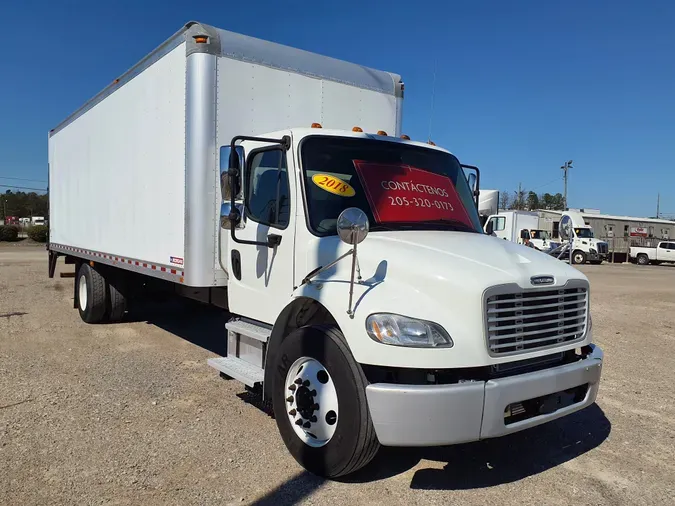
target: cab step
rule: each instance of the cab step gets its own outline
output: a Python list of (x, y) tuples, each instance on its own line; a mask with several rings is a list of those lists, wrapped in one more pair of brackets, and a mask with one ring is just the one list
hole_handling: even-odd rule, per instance
[(264, 378), (264, 372), (262, 368), (249, 363), (239, 358), (233, 357), (220, 357), (207, 359), (207, 364), (229, 377), (233, 378), (250, 387), (254, 387), (258, 383), (262, 383)]
[(266, 343), (271, 335), (272, 328), (255, 322), (243, 319), (234, 319), (227, 322), (225, 326), (228, 331), (241, 335)]

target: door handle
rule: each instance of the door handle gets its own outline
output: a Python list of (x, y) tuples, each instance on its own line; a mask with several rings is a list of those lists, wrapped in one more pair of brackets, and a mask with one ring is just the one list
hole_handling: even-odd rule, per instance
[(269, 234), (267, 237), (267, 243), (268, 247), (273, 248), (281, 244), (282, 236), (277, 234)]

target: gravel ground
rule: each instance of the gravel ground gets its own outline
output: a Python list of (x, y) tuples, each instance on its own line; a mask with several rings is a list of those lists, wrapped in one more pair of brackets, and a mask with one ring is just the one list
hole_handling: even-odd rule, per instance
[[(48, 279), (44, 246), (19, 249), (0, 245), (0, 505), (84, 504), (221, 504), (341, 504), (364, 505), (465, 504), (470, 505), (675, 504), (675, 268), (664, 266), (603, 265), (582, 267), (591, 279), (595, 340), (605, 349), (606, 361), (597, 404), (568, 418), (501, 439), (444, 448), (412, 450), (384, 449), (371, 465), (343, 483), (325, 481), (303, 472), (283, 447), (273, 419), (258, 409), (238, 382), (221, 380), (205, 360), (222, 352), (224, 313), (178, 301), (147, 308), (122, 325), (85, 326), (72, 306), (72, 278)], [(72, 267), (59, 264), (59, 271), (72, 271)]]

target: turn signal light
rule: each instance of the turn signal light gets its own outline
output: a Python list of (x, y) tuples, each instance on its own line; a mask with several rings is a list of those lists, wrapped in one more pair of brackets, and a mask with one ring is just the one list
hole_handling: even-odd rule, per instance
[(203, 35), (196, 35), (192, 38), (194, 38), (195, 42), (199, 44), (206, 43), (208, 42), (208, 37)]
[(378, 130), (377, 135), (382, 136), (387, 136), (387, 133), (386, 132), (382, 130)]
[(355, 132), (363, 132), (362, 128), (357, 126), (356, 126), (352, 128), (352, 131)]
[(399, 137), (404, 140), (410, 140), (410, 137), (408, 135), (404, 134)]
[(311, 128), (322, 128), (322, 125), (319, 123), (312, 123)]

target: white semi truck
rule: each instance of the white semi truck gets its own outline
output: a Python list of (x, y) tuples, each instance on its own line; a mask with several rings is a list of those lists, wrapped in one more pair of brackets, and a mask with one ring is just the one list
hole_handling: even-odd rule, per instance
[(577, 211), (568, 211), (563, 211), (559, 224), (559, 230), (566, 229), (571, 239), (569, 246), (572, 250), (571, 257), (571, 261), (575, 264), (584, 264), (588, 262), (595, 264), (599, 264), (608, 259), (609, 255), (608, 243), (594, 237), (594, 232), (591, 226), (586, 224), (582, 215)]
[(123, 319), (129, 298), (149, 283), (222, 308), (232, 315), (221, 338), (228, 340), (227, 355), (208, 362), (228, 378), (236, 378), (271, 404), (281, 436), (291, 454), (305, 469), (328, 478), (346, 475), (369, 463), (380, 446), (442, 446), (506, 435), (573, 413), (595, 402), (604, 354), (593, 342), (588, 279), (576, 269), (539, 253), (483, 234), (476, 209), (477, 180), (468, 181), (457, 158), (443, 148), (408, 140), (401, 132), (403, 85), (400, 76), (220, 30), (191, 22), (49, 133), (50, 232), (49, 275), (53, 277), (59, 255), (75, 265), (74, 304), (85, 323), (98, 324)]

